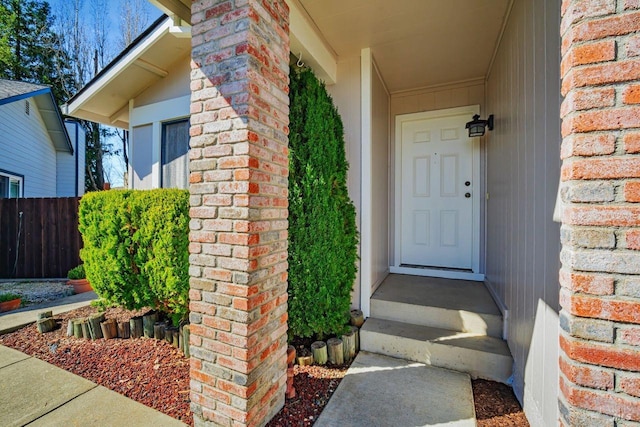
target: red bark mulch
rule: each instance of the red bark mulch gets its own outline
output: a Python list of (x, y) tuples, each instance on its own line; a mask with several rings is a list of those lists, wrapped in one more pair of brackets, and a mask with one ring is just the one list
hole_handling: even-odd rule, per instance
[[(151, 339), (80, 340), (66, 336), (67, 321), (72, 318), (85, 317), (97, 311), (92, 306), (55, 316), (60, 328), (45, 334), (38, 333), (34, 324), (0, 337), (0, 344), (16, 349), (81, 376), (188, 424), (194, 425), (189, 403), (189, 363), (182, 353), (164, 341)], [(345, 374), (348, 365), (336, 367), (312, 366), (295, 366), (294, 386), (297, 393), (295, 398), (287, 400), (283, 409), (269, 422), (268, 426), (311, 426), (315, 422)], [(510, 388), (502, 384), (481, 380), (474, 380), (473, 385), (478, 427), (528, 426), (526, 418)], [(123, 320), (142, 313), (111, 308), (106, 311), (106, 317)]]
[(484, 380), (473, 380), (472, 383), (477, 422), (477, 427), (528, 427), (529, 424), (524, 413), (511, 388), (505, 384)]

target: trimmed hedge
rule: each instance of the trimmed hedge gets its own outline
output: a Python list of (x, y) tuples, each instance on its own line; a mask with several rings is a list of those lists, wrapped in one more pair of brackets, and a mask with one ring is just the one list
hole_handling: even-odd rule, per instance
[(348, 321), (352, 288), (356, 275), (357, 246), (358, 238), (355, 219), (355, 208), (349, 197), (346, 184), (348, 165), (346, 160), (342, 121), (324, 86), (309, 69), (301, 70), (292, 67), (290, 75), (290, 110), (289, 215), (289, 336), (322, 338), (332, 334), (342, 334)]
[(187, 190), (165, 189), (141, 191), (137, 190), (94, 192), (86, 194), (81, 200), (79, 210), (79, 229), (82, 235), (84, 246), (80, 253), (88, 279), (96, 293), (109, 304), (115, 304), (131, 309), (150, 307), (172, 314), (174, 322), (188, 315), (189, 269), (188, 237), (189, 229), (189, 194)]

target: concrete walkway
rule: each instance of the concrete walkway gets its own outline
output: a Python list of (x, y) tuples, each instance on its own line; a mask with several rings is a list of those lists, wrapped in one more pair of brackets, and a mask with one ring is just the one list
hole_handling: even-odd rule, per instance
[(476, 422), (471, 383), (468, 375), (456, 372), (361, 351), (356, 358), (314, 426), (321, 427), (398, 426), (442, 426), (475, 427)]
[[(316, 423), (315, 427), (406, 426), (441, 426), (474, 427), (476, 423), (470, 377), (465, 374), (361, 351)], [(185, 426), (181, 422), (105, 388), (47, 363), (7, 347), (0, 346), (0, 426), (14, 427), (21, 426), (101, 426)], [(37, 312), (50, 309), (56, 314), (87, 305), (97, 296), (93, 292), (82, 294), (0, 315), (0, 334), (17, 329), (35, 321)]]
[[(31, 426), (62, 427), (81, 426), (94, 427), (113, 426), (141, 427), (152, 426), (185, 426), (181, 422), (157, 411), (83, 378), (20, 352), (0, 345), (0, 426), (6, 427)], [(76, 295), (45, 304), (25, 308), (0, 315), (0, 334), (17, 329), (35, 321), (38, 312), (50, 309), (56, 314), (88, 305), (96, 296), (94, 292)]]
[(10, 427), (27, 426), (97, 426), (185, 426), (181, 422), (92, 382), (47, 363), (4, 346), (0, 346), (0, 425)]

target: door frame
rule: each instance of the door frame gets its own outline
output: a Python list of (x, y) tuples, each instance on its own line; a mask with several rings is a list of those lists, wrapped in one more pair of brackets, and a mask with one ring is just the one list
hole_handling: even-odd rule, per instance
[(473, 187), (477, 197), (473, 197), (472, 218), (472, 270), (468, 271), (442, 268), (419, 268), (402, 266), (400, 262), (401, 258), (402, 202), (402, 123), (412, 121), (439, 118), (468, 114), (470, 121), (474, 114), (480, 114), (480, 105), (475, 105), (399, 115), (395, 119), (395, 169), (394, 173), (395, 189), (394, 199), (395, 206), (394, 243), (394, 265), (390, 266), (391, 273), (480, 281), (484, 281), (484, 274), (480, 273), (480, 252), (481, 244), (480, 240), (481, 214), (482, 185), (480, 167), (481, 163), (480, 144), (480, 137), (472, 138), (472, 181), (477, 184)]

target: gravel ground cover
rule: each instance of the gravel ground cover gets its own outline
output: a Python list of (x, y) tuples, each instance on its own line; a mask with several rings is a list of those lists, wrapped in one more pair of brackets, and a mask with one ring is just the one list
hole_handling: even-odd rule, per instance
[[(194, 425), (189, 403), (189, 361), (176, 349), (164, 341), (143, 338), (126, 340), (120, 339), (89, 341), (65, 336), (68, 319), (88, 316), (98, 310), (91, 306), (54, 316), (60, 327), (50, 333), (40, 334), (33, 324), (14, 332), (0, 336), (0, 344), (16, 349), (65, 369), (184, 422), (189, 425)], [(310, 366), (295, 366), (294, 385), (296, 389), (296, 397), (287, 401), (284, 408), (269, 422), (268, 427), (285, 426), (312, 426), (320, 414), (347, 371), (348, 365), (334, 367)], [(502, 384), (477, 379), (473, 384), (475, 404), (479, 427), (528, 426), (525, 416), (510, 388)], [(106, 318), (114, 318), (121, 321), (144, 313), (111, 308), (106, 311)]]
[(7, 281), (0, 281), (0, 293), (12, 293), (19, 294), (22, 298), (22, 306), (26, 306), (38, 304), (55, 300), (73, 295), (73, 288), (66, 284), (66, 280), (46, 281), (15, 280)]

